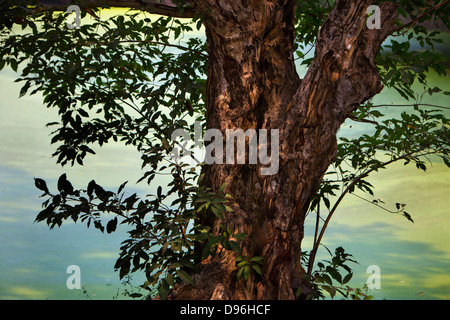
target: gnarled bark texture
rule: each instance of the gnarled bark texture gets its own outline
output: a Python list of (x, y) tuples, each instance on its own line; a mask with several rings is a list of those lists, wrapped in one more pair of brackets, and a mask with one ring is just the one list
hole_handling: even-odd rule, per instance
[(233, 212), (225, 216), (225, 221), (212, 220), (208, 222), (218, 234), (221, 222), (234, 233), (245, 233), (249, 236), (242, 244), (243, 254), (249, 256), (263, 256), (262, 276), (253, 275), (246, 281), (236, 281), (235, 253), (220, 248), (216, 255), (200, 263), (200, 273), (194, 276), (194, 285), (183, 284), (175, 289), (170, 298), (175, 299), (294, 299), (297, 288), (303, 286), (300, 260), (305, 214), (324, 174), (335, 156), (337, 147), (336, 134), (341, 124), (355, 108), (382, 90), (374, 59), (383, 41), (392, 31), (397, 14), (395, 4), (383, 3), (381, 7), (381, 29), (369, 30), (366, 25), (366, 10), (372, 1), (338, 0), (318, 36), (314, 59), (304, 79), (298, 77), (294, 63), (294, 14), (296, 9), (294, 0), (192, 0), (195, 9), (206, 15), (205, 24), (208, 42), (209, 68), (207, 87), (207, 127), (220, 129), (225, 135), (225, 129), (280, 129), (279, 168), (277, 175), (263, 176), (260, 172), (261, 165), (211, 165), (204, 168), (204, 183), (216, 190), (226, 181), (226, 192), (234, 196)]

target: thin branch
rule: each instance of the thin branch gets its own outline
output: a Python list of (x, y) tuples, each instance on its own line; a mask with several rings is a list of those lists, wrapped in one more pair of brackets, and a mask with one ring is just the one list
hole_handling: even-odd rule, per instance
[(450, 107), (443, 106), (431, 104), (417, 103), (419, 104), (403, 104), (405, 105), (399, 104), (388, 104), (374, 105), (370, 107), (405, 107), (422, 106), (434, 107), (437, 108), (446, 109), (450, 110)]
[[(117, 42), (118, 43), (143, 43), (157, 45), (161, 45), (165, 47), (171, 47), (176, 48), (181, 50), (194, 52), (204, 57), (208, 57), (208, 55), (198, 50), (193, 49), (185, 46), (167, 43), (155, 41), (141, 40), (122, 40)], [(100, 45), (110, 45), (114, 43), (112, 42), (107, 42), (103, 41), (105, 42), (89, 42), (83, 43), (79, 42), (75, 45), (87, 46), (95, 44)]]
[[(83, 9), (101, 7), (99, 8), (109, 7), (130, 8), (145, 11), (153, 14), (157, 14), (171, 17), (184, 18), (195, 18), (196, 12), (191, 5), (181, 8), (180, 8), (170, 0), (158, 1), (160, 0), (116, 0), (112, 1), (98, 0), (86, 0), (76, 3)], [(68, 6), (72, 4), (72, 0), (37, 0), (37, 6), (29, 10), (32, 12), (59, 11), (67, 11)]]
[(403, 207), (402, 210), (393, 211), (386, 208), (373, 201), (371, 201), (360, 196), (354, 193), (352, 193), (350, 194), (358, 198), (375, 206), (389, 213), (394, 214), (399, 214), (403, 211)]
[(358, 119), (357, 117), (353, 116), (349, 116), (349, 120), (350, 119), (356, 122), (367, 123), (369, 123), (375, 125), (379, 125), (379, 123), (378, 122), (366, 119)]
[[(120, 101), (128, 106), (140, 115), (149, 122), (149, 126), (153, 129), (159, 133), (164, 135), (168, 140), (169, 138), (162, 131), (158, 131), (158, 127), (153, 125), (150, 118), (145, 114), (133, 103), (134, 105), (119, 97), (115, 97)], [(177, 141), (173, 141), (175, 144), (182, 148), (183, 152), (187, 152), (190, 156), (197, 164), (201, 164), (202, 162), (195, 157), (190, 151), (185, 149), (181, 144), (181, 143)], [(108, 93), (107, 91), (102, 88), (100, 88), (95, 85), (91, 83), (89, 83), (91, 86), (103, 91), (103, 92)]]
[[(332, 209), (327, 217), (319, 235), (316, 242), (315, 242), (311, 251), (308, 270), (308, 274), (311, 274), (314, 262), (318, 247), (321, 242), (326, 229), (333, 215), (345, 196), (349, 193), (352, 188), (362, 179), (367, 176), (374, 171), (376, 171), (380, 167), (375, 167), (362, 173), (353, 180), (342, 193), (334, 205)], [(422, 147), (422, 148), (393, 159), (382, 164), (381, 167), (382, 168), (397, 161), (405, 159), (411, 156), (416, 153), (423, 151), (426, 147)]]
[[(320, 201), (319, 199), (317, 206), (316, 224), (315, 227), (314, 240), (313, 244), (315, 245), (317, 242), (317, 238), (319, 229), (320, 215)], [(308, 272), (309, 274), (311, 269), (312, 271), (312, 267), (311, 265), (313, 262), (314, 258), (312, 259), (311, 260), (311, 255), (310, 258), (308, 262)]]
[(406, 32), (412, 27), (419, 22), (420, 19), (428, 15), (434, 11), (438, 9), (445, 4), (450, 1), (450, 0), (446, 0), (441, 3), (437, 5), (429, 10), (425, 12), (425, 10), (422, 12), (420, 16), (406, 24), (403, 25), (397, 28), (395, 31), (400, 31), (401, 29), (408, 28), (408, 29), (403, 32)]

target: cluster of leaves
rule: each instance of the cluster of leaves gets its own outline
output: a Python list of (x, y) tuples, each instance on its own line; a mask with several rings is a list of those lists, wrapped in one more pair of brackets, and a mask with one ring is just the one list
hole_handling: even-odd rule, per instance
[(447, 26), (445, 27), (450, 28), (449, 13), (449, 5), (448, 1), (444, 0), (400, 0), (396, 2), (399, 4), (398, 11), (404, 18), (408, 18), (413, 22), (409, 26), (413, 27), (421, 23), (426, 22), (433, 24), (438, 27), (441, 25)]
[[(427, 89), (432, 90), (439, 90), (434, 93), (441, 89), (427, 87), (427, 74), (432, 70), (436, 72), (439, 76), (445, 76), (447, 73), (446, 66), (448, 66), (449, 58), (435, 49), (434, 43), (442, 43), (443, 39), (439, 37), (440, 33), (438, 31), (428, 32), (424, 27), (420, 26), (414, 28), (414, 31), (410, 32), (406, 38), (397, 40), (391, 39), (390, 43), (383, 46), (381, 52), (377, 57), (377, 64), (385, 86), (396, 90), (401, 96), (407, 100), (415, 100), (417, 97), (413, 86), (417, 81)], [(434, 51), (410, 50), (411, 41), (414, 37), (422, 49), (427, 45)], [(450, 92), (446, 91), (445, 94), (450, 96)], [(419, 34), (423, 32), (425, 36)]]
[[(421, 109), (416, 104), (413, 108), (415, 112), (402, 112), (399, 119), (395, 118), (382, 120), (375, 125), (373, 132), (352, 139), (341, 137), (335, 167), (339, 169), (339, 173), (346, 182), (353, 180), (355, 175), (363, 173), (368, 170), (375, 171), (385, 167), (387, 162), (402, 160), (406, 160), (405, 164), (412, 162), (420, 169), (427, 170), (423, 159), (425, 155), (439, 154), (444, 161), (448, 162), (449, 151), (448, 146), (450, 140), (449, 121), (440, 110), (431, 110)], [(349, 170), (344, 169), (345, 165), (357, 171), (349, 175)], [(383, 116), (380, 112), (370, 113), (380, 118)], [(364, 188), (359, 182), (355, 187)], [(387, 161), (380, 157), (381, 152)], [(372, 194), (370, 189), (365, 190)], [(356, 114), (361, 113), (360, 109)], [(367, 112), (366, 108), (363, 112)]]
[[(359, 288), (353, 288), (348, 285), (353, 276), (352, 268), (347, 263), (357, 263), (351, 254), (345, 252), (344, 248), (340, 247), (336, 248), (334, 256), (329, 249), (325, 247), (329, 254), (331, 259), (322, 261), (317, 264), (318, 269), (305, 277), (307, 277), (306, 281), (311, 284), (313, 290), (307, 294), (306, 299), (322, 299), (326, 298), (323, 292), (327, 292), (332, 299), (339, 293), (343, 298), (353, 300), (371, 300), (373, 297), (367, 294), (367, 287)], [(307, 252), (303, 252), (302, 257), (305, 261), (305, 263), (308, 263), (309, 256)], [(296, 294), (298, 297), (302, 292), (302, 288), (299, 288)]]
[(244, 279), (244, 280), (248, 280), (252, 272), (256, 272), (258, 274), (262, 276), (261, 266), (263, 263), (263, 257), (257, 256), (252, 257), (250, 258), (242, 255), (238, 257), (236, 261), (238, 270), (237, 275), (237, 280)]
[[(366, 179), (370, 172), (377, 171), (394, 162), (403, 161), (405, 165), (414, 163), (418, 169), (426, 171), (427, 167), (425, 161), (428, 156), (438, 155), (449, 167), (450, 163), (449, 152), (450, 134), (449, 127), (450, 123), (448, 118), (439, 110), (425, 109), (415, 105), (406, 112), (402, 112), (399, 118), (387, 118), (370, 103), (362, 106), (354, 113), (354, 117), (359, 120), (369, 119), (374, 125), (370, 133), (364, 134), (356, 138), (340, 137), (337, 156), (333, 165), (333, 170), (326, 174), (338, 176), (335, 180), (325, 178), (319, 191), (320, 199), (326, 199), (336, 195), (333, 191), (349, 187), (350, 194), (357, 189), (373, 196), (373, 187)], [(326, 207), (330, 210), (330, 200), (323, 200)], [(318, 200), (312, 202), (311, 209), (315, 209)]]
[[(354, 119), (369, 120), (374, 125), (370, 133), (363, 134), (355, 138), (340, 137), (336, 158), (322, 182), (317, 192), (317, 196), (312, 201), (308, 213), (316, 213), (316, 232), (308, 268), (311, 274), (316, 253), (329, 222), (342, 200), (347, 194), (351, 194), (392, 214), (400, 214), (413, 223), (413, 218), (405, 209), (406, 205), (400, 201), (395, 203), (395, 209), (388, 209), (382, 200), (374, 198), (374, 187), (369, 180), (370, 174), (381, 170), (394, 163), (401, 162), (405, 165), (414, 164), (420, 170), (427, 170), (427, 161), (432, 162), (431, 157), (440, 158), (450, 168), (450, 120), (439, 110), (422, 109), (417, 104), (412, 107), (413, 112), (402, 112), (399, 118), (387, 118), (370, 103), (359, 108), (354, 114)], [(319, 228), (320, 206), (322, 202), (328, 212), (321, 228)], [(367, 194), (373, 199), (366, 199), (357, 193)]]
[[(427, 82), (427, 73), (434, 71), (440, 76), (446, 76), (449, 63), (448, 56), (436, 49), (436, 44), (440, 44), (444, 41), (440, 35), (439, 29), (443, 26), (450, 27), (448, 16), (450, 5), (447, 1), (423, 1), (425, 0), (413, 1), (405, 0), (399, 2), (398, 11), (401, 17), (398, 21), (399, 31), (389, 40), (383, 45), (376, 60), (383, 83), (387, 87), (393, 88), (406, 100), (413, 100), (417, 99), (413, 86), (417, 81), (428, 89), (432, 90), (435, 88), (429, 88)], [(434, 24), (438, 30), (429, 30), (422, 23)], [(411, 50), (411, 43), (416, 43), (418, 50)], [(405, 25), (405, 21), (411, 21)], [(450, 92), (445, 92), (448, 96)]]
[[(115, 266), (121, 279), (137, 271), (145, 272), (147, 281), (141, 287), (153, 293), (156, 287), (159, 297), (165, 299), (175, 283), (181, 281), (193, 283), (191, 275), (197, 271), (196, 262), (215, 254), (219, 245), (225, 249), (241, 253), (239, 241), (244, 240), (245, 234), (231, 234), (230, 230), (223, 228), (223, 234), (214, 235), (208, 228), (199, 224), (199, 217), (212, 214), (222, 218), (226, 212), (233, 212), (228, 205), (229, 195), (223, 194), (223, 187), (217, 194), (209, 189), (195, 186), (193, 182), (195, 175), (187, 176), (179, 165), (170, 165), (171, 173), (174, 179), (168, 186), (172, 188), (164, 193), (161, 186), (157, 187), (156, 194), (151, 194), (145, 199), (139, 199), (136, 193), (126, 197), (124, 189), (127, 183), (123, 183), (116, 192), (106, 190), (93, 180), (88, 185), (86, 189), (75, 190), (65, 174), (61, 175), (57, 183), (58, 193), (54, 194), (50, 192), (45, 181), (35, 177), (35, 187), (44, 192), (41, 197), (47, 197), (43, 204), (44, 209), (37, 215), (35, 222), (45, 222), (52, 228), (61, 226), (64, 221), (69, 219), (86, 223), (88, 228), (92, 225), (100, 231), (109, 233), (114, 232), (119, 224), (131, 226), (128, 239), (124, 240), (120, 248), (121, 252)], [(196, 247), (204, 247), (200, 256), (196, 251)], [(169, 205), (165, 204), (170, 198), (175, 198)]]
[[(24, 82), (20, 95), (41, 93), (48, 108), (56, 107), (62, 121), (48, 124), (58, 128), (52, 133), (52, 143), (60, 144), (54, 155), (62, 165), (76, 162), (82, 164), (87, 153), (94, 153), (92, 145), (96, 143), (100, 146), (112, 140), (130, 144), (143, 152), (151, 150), (154, 155), (168, 151), (162, 140), (168, 140), (174, 129), (189, 127), (185, 118), (196, 114), (201, 118), (203, 114), (205, 97), (206, 59), (204, 42), (197, 38), (185, 39), (185, 34), (194, 31), (190, 23), (168, 17), (142, 17), (143, 13), (130, 12), (105, 20), (95, 18), (91, 23), (82, 23), (80, 29), (68, 30), (65, 24), (67, 14), (42, 13), (34, 15), (33, 20), (21, 20), (22, 31), (11, 32), (6, 26), (2, 26), (0, 54), (0, 70), (8, 64), (15, 71), (23, 64), (19, 81)], [(94, 10), (97, 15), (101, 17), (101, 10)], [(156, 155), (151, 161), (162, 158)]]
[(304, 1), (298, 1), (296, 14), (295, 16), (296, 20), (295, 31), (295, 51), (298, 59), (302, 59), (302, 64), (309, 65), (313, 58), (304, 59), (310, 51), (314, 49), (317, 35), (321, 27), (328, 16), (328, 15), (334, 6), (335, 1), (320, 1), (306, 0)]
[[(203, 259), (205, 259), (216, 252), (217, 249), (220, 245), (227, 250), (232, 250), (238, 253), (241, 253), (240, 245), (236, 240), (241, 241), (245, 239), (246, 235), (244, 234), (232, 234), (230, 229), (221, 224), (220, 226), (221, 230), (220, 234), (215, 235), (209, 232), (211, 228), (206, 226), (198, 225), (200, 233), (196, 236), (196, 240), (202, 242), (202, 251), (201, 255)], [(208, 187), (199, 186), (194, 200), (196, 207), (196, 211), (199, 216), (207, 216), (210, 211), (217, 219), (224, 220), (224, 213), (229, 212), (233, 212), (233, 210), (230, 206), (226, 205), (232, 197), (224, 192), (225, 184), (222, 184), (218, 192), (214, 192)]]

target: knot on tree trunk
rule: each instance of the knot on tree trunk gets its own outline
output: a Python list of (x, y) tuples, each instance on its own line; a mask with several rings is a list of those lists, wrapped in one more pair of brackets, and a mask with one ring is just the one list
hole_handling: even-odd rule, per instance
[(211, 297), (210, 300), (229, 300), (229, 297), (227, 293), (223, 284), (222, 283), (218, 283), (215, 288)]

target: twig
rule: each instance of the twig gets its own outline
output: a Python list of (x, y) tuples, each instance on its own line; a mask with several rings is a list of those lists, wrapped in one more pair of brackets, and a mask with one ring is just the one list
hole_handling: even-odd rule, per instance
[(386, 208), (373, 201), (371, 201), (360, 196), (354, 193), (352, 193), (352, 195), (358, 198), (375, 206), (389, 213), (394, 214), (398, 214), (402, 212), (403, 211), (403, 207), (401, 210), (393, 211)]
[[(116, 43), (143, 43), (164, 46), (163, 50), (167, 47), (171, 47), (176, 48), (182, 50), (194, 52), (206, 58), (208, 55), (202, 52), (185, 46), (167, 43), (157, 41), (139, 40), (121, 40)], [(76, 45), (84, 45), (82, 46), (89, 45), (97, 44), (100, 45), (109, 45), (114, 43), (112, 42), (108, 42), (104, 41), (102, 42), (88, 42), (84, 43), (80, 42), (76, 43)]]
[[(326, 229), (333, 215), (337, 208), (340, 204), (343, 199), (358, 182), (365, 177), (366, 177), (371, 173), (380, 167), (376, 167), (362, 173), (353, 180), (342, 193), (334, 205), (332, 209), (328, 215), (325, 221), (317, 240), (313, 245), (313, 249), (311, 251), (309, 262), (308, 270), (308, 274), (311, 274), (316, 254), (320, 243), (322, 239)], [(422, 151), (426, 148), (424, 147), (409, 153), (403, 155), (399, 157), (386, 162), (381, 165), (381, 169), (382, 168), (397, 161), (402, 160), (411, 156), (415, 153), (417, 153)]]
[(406, 107), (421, 106), (436, 107), (434, 108), (449, 109), (450, 111), (450, 107), (442, 106), (431, 104), (426, 104), (421, 103), (417, 104), (407, 104), (403, 105), (399, 104), (388, 104), (374, 105), (370, 107)]
[(446, 0), (432, 8), (426, 12), (425, 11), (426, 7), (420, 16), (406, 24), (397, 28), (395, 31), (398, 31), (402, 29), (407, 27), (408, 29), (404, 31), (406, 32), (420, 20), (420, 19), (434, 11), (438, 9), (443, 5), (450, 1), (450, 0)]

